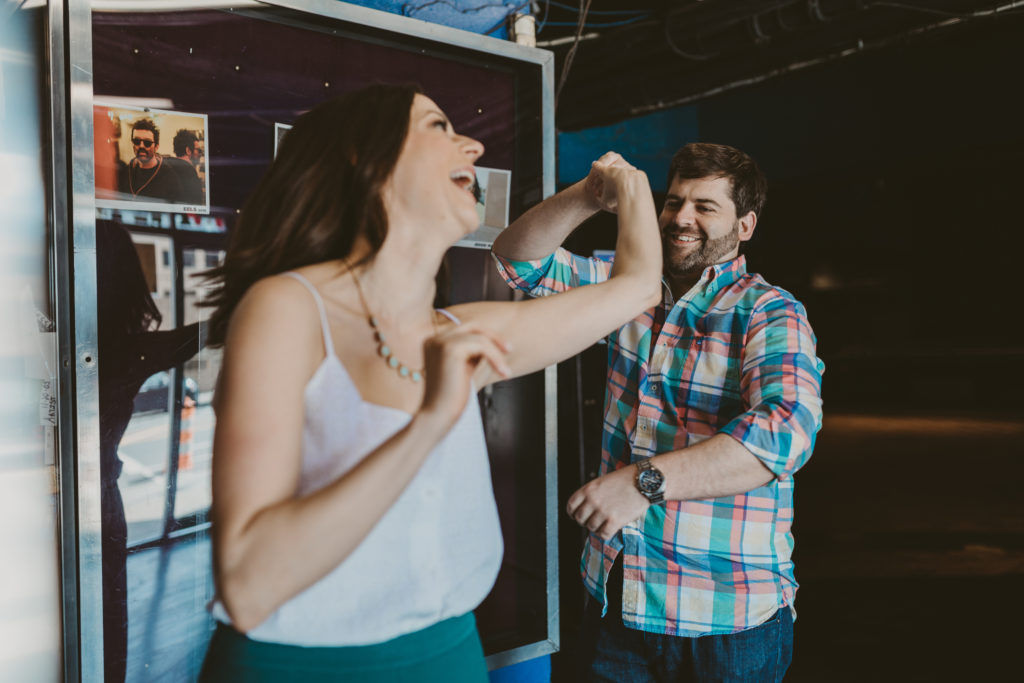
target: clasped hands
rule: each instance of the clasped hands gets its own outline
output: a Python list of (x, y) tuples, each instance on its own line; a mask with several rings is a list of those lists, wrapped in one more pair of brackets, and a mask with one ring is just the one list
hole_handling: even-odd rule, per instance
[(579, 524), (606, 541), (610, 540), (627, 524), (641, 518), (646, 512), (651, 502), (636, 489), (635, 482), (636, 467), (630, 465), (604, 475), (590, 481), (570, 496), (566, 509), (569, 515)]
[(595, 208), (616, 214), (621, 195), (630, 190), (630, 183), (637, 182), (637, 187), (648, 188), (647, 175), (629, 163), (618, 153), (609, 151), (593, 162), (590, 171), (585, 179), (584, 186), (587, 199)]

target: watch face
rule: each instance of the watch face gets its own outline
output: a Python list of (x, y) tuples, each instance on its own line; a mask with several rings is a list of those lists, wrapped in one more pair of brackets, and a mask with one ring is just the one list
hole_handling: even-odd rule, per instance
[(638, 487), (642, 492), (652, 494), (657, 493), (664, 483), (664, 476), (658, 469), (647, 469), (640, 472), (637, 478)]

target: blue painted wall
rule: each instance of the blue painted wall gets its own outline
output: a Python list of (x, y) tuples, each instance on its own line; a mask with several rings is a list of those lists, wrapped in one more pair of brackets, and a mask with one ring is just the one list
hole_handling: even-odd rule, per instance
[(560, 187), (573, 183), (587, 174), (593, 161), (606, 151), (612, 150), (620, 153), (630, 162), (647, 173), (653, 189), (664, 191), (670, 161), (674, 151), (686, 143), (698, 140), (698, 118), (696, 106), (686, 106), (625, 121), (608, 126), (558, 134), (557, 143), (558, 162), (557, 167), (557, 182)]
[(551, 665), (550, 656), (544, 656), (499, 669), (490, 672), (490, 683), (550, 683), (551, 677)]

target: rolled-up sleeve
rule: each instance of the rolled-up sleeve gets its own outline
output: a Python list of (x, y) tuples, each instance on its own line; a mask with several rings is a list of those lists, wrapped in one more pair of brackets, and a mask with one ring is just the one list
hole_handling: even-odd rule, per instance
[(542, 259), (526, 261), (514, 261), (492, 253), (499, 272), (509, 286), (537, 297), (566, 291), (574, 287), (601, 282), (608, 279), (612, 264), (603, 260), (579, 256), (559, 247), (554, 253)]
[(821, 378), (825, 366), (816, 355), (816, 340), (802, 305), (793, 298), (774, 297), (755, 308), (747, 330), (742, 363), (741, 390), (746, 410), (720, 429), (741, 443), (779, 478), (790, 476), (809, 459), (822, 421)]

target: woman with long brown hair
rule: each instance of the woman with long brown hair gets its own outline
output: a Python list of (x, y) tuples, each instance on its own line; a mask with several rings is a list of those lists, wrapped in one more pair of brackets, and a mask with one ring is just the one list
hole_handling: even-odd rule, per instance
[(457, 134), (439, 107), (413, 87), (375, 85), (323, 104), (298, 119), (233, 230), (225, 262), (215, 273), (219, 288), (208, 341), (225, 346), (217, 393), (213, 475), (214, 614), (220, 623), (204, 663), (203, 680), (487, 681), (486, 668), (471, 612), (489, 592), (500, 565), (502, 546), (475, 391), (495, 381), (536, 371), (577, 352), (638, 314), (660, 297), (661, 257), (655, 210), (645, 175), (613, 155), (598, 161), (580, 190), (589, 193), (593, 209), (617, 207), (620, 227), (612, 279), (557, 296), (522, 302), (475, 302), (436, 311), (434, 279), (447, 248), (477, 227), (473, 164), (484, 152), (479, 142)]

